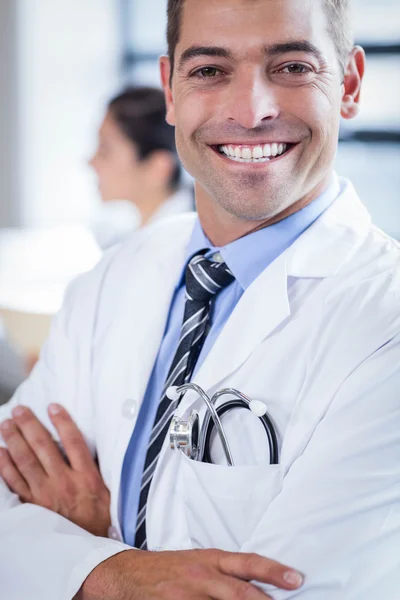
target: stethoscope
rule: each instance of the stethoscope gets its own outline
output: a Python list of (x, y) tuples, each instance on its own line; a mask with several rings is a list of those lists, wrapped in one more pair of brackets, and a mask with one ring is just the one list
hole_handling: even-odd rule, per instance
[[(235, 388), (227, 388), (219, 390), (210, 398), (201, 387), (193, 383), (189, 383), (179, 386), (173, 386), (167, 389), (166, 394), (170, 400), (176, 401), (189, 390), (195, 391), (201, 397), (208, 408), (201, 429), (200, 426), (199, 415), (196, 411), (192, 410), (187, 421), (175, 415), (172, 419), (169, 432), (171, 449), (183, 451), (186, 456), (194, 460), (211, 464), (210, 446), (211, 436), (215, 427), (221, 442), (228, 466), (234, 466), (233, 460), (226, 435), (223, 429), (220, 417), (230, 410), (237, 408), (247, 408), (258, 417), (263, 426), (267, 436), (269, 446), (270, 464), (278, 464), (278, 443), (274, 426), (267, 413), (267, 407), (262, 401), (252, 400)], [(223, 396), (228, 394), (234, 398), (216, 407), (216, 402)]]

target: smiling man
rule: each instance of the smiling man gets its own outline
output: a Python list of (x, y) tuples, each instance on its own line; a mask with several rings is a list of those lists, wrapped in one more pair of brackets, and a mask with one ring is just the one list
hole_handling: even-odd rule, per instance
[[(2, 592), (7, 599), (54, 600), (237, 599), (362, 600), (398, 600), (400, 583), (400, 368), (400, 246), (374, 227), (350, 182), (338, 178), (333, 170), (340, 119), (357, 116), (365, 61), (363, 49), (351, 45), (347, 0), (168, 0), (168, 57), (161, 58), (161, 74), (167, 102), (167, 121), (176, 127), (177, 146), (182, 162), (195, 179), (198, 215), (180, 216), (139, 232), (121, 247), (112, 250), (94, 271), (72, 284), (36, 369), (0, 414), (2, 435), (7, 447), (0, 455), (0, 561)], [(186, 420), (194, 409), (203, 423), (207, 408), (193, 391), (179, 397), (168, 389), (191, 380), (212, 396), (220, 388), (235, 388), (265, 408), (277, 434), (278, 465), (272, 458), (264, 431), (251, 410), (233, 409), (222, 418), (234, 465), (228, 467), (217, 435), (210, 438), (210, 462), (200, 462), (171, 447), (168, 433), (173, 415)], [(51, 435), (62, 442), (67, 464)]]
[[(169, 59), (162, 59), (163, 80), (166, 84), (171, 74), (171, 89), (166, 89), (169, 122), (176, 125), (176, 137), (182, 161), (198, 182), (197, 203), (203, 228), (213, 227), (216, 231), (216, 243), (226, 243), (259, 227), (264, 227), (306, 206), (328, 187), (332, 174), (332, 164), (337, 148), (340, 115), (348, 119), (357, 115), (361, 80), (364, 70), (364, 54), (361, 48), (352, 49), (346, 3), (328, 0), (309, 3), (255, 0), (251, 2), (175, 2), (171, 8), (174, 18), (170, 22), (168, 34), (169, 52), (176, 72), (171, 72)], [(220, 223), (225, 231), (227, 217), (231, 231), (227, 236), (220, 237)]]

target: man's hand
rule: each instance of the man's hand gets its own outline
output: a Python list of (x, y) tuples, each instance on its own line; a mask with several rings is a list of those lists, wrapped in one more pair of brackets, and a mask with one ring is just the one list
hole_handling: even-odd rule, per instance
[(96, 567), (88, 577), (74, 600), (152, 600), (265, 600), (269, 597), (249, 581), (254, 581), (271, 584), (281, 589), (296, 590), (302, 585), (303, 577), (297, 572), (274, 561), (255, 554), (233, 553), (216, 550), (197, 550), (166, 552), (151, 552), (136, 550), (128, 550), (113, 556)]
[(109, 509), (110, 495), (81, 433), (65, 409), (55, 403), (49, 406), (49, 416), (58, 433), (69, 463), (64, 458), (58, 446), (48, 431), (35, 416), (29, 408), (18, 406), (13, 411), (13, 418), (2, 423), (0, 427), (0, 431), (9, 450), (0, 449), (0, 474), (11, 490), (19, 496), (22, 501), (32, 503), (54, 511), (95, 535), (106, 536), (110, 521)]

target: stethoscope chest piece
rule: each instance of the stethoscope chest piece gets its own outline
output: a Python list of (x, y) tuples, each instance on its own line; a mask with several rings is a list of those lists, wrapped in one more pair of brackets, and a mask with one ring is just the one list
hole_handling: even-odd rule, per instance
[(192, 411), (188, 420), (184, 420), (177, 416), (174, 416), (171, 422), (169, 433), (170, 435), (170, 445), (171, 449), (180, 450), (189, 458), (194, 460), (198, 460), (199, 450), (199, 433), (200, 429), (199, 422), (199, 416), (196, 411)]

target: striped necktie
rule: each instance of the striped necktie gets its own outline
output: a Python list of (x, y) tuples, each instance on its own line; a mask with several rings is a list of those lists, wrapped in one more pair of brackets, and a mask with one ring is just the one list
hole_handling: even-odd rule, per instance
[(234, 277), (224, 262), (213, 262), (203, 257), (208, 250), (204, 250), (192, 257), (187, 266), (185, 274), (186, 289), (184, 317), (177, 349), (165, 383), (148, 445), (141, 485), (135, 540), (135, 547), (141, 549), (147, 549), (146, 536), (146, 507), (149, 490), (160, 452), (169, 429), (171, 420), (180, 400), (172, 401), (166, 396), (166, 390), (171, 386), (179, 386), (189, 381), (208, 332), (211, 303), (216, 294), (233, 281)]

